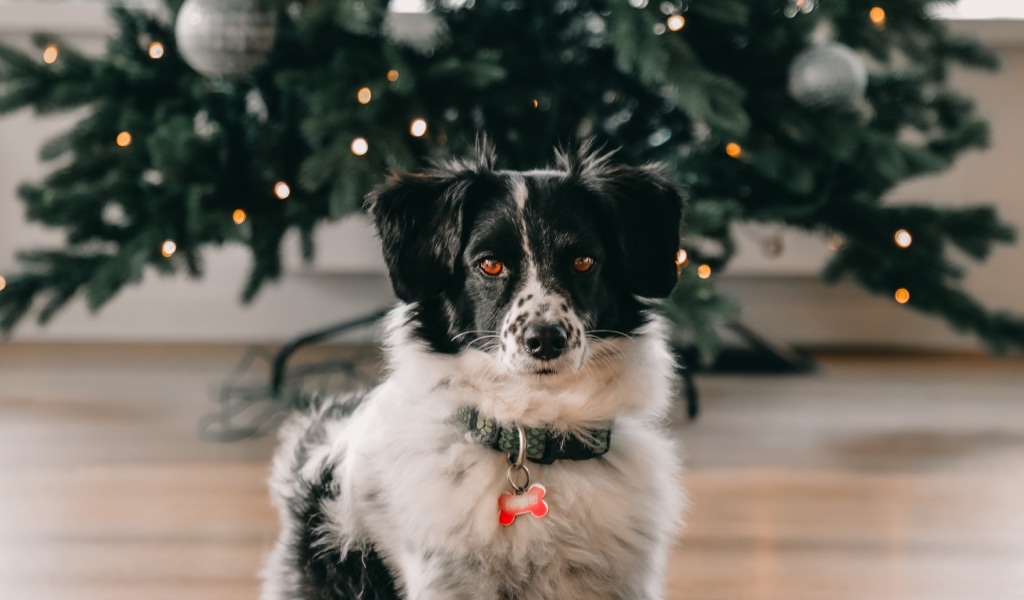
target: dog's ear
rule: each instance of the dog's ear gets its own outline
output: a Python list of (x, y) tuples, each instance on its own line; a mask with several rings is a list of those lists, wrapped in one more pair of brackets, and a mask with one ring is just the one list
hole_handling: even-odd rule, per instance
[(383, 253), (395, 294), (402, 300), (408, 302), (420, 301), (438, 294), (446, 287), (455, 271), (462, 240), (464, 207), (469, 180), (451, 171), (439, 169), (427, 173), (415, 174), (394, 174), (367, 196), (367, 205), (383, 247)]
[(608, 166), (602, 169), (603, 188), (611, 201), (614, 219), (617, 225), (625, 258), (625, 265), (632, 292), (639, 297), (663, 298), (668, 296), (676, 285), (678, 278), (676, 259), (680, 241), (680, 226), (684, 201), (681, 191), (661, 174), (659, 166), (649, 165), (644, 167)]
[(650, 298), (663, 298), (669, 295), (678, 281), (678, 273), (675, 261), (679, 247), (681, 219), (684, 201), (681, 190), (664, 176), (661, 165), (653, 164), (639, 167), (617, 164), (613, 160), (616, 151), (607, 151), (595, 145), (593, 140), (576, 141), (574, 149), (556, 151), (556, 162), (585, 187), (599, 195), (602, 217), (616, 239), (624, 259), (623, 267), (632, 293), (638, 296)]

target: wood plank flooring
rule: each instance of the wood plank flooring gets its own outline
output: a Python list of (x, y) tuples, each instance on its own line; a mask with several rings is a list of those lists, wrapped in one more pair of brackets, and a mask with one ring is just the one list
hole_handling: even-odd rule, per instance
[[(686, 451), (689, 526), (671, 560), (668, 598), (675, 600), (1024, 600), (1024, 358), (996, 360), (977, 356), (857, 356), (820, 355), (818, 374), (777, 377), (705, 376), (699, 382), (706, 412), (698, 422), (675, 425)], [(268, 503), (265, 482), (273, 438), (222, 444), (199, 441), (197, 419), (212, 408), (211, 390), (226, 379), (245, 349), (235, 346), (56, 345), (19, 343), (0, 347), (0, 600), (236, 600), (258, 598), (258, 570), (276, 532), (276, 517)], [(325, 349), (307, 358), (319, 358), (335, 350)]]

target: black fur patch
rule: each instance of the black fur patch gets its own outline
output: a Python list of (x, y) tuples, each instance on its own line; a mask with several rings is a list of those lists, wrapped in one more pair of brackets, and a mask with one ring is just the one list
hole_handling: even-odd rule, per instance
[(333, 483), (330, 473), (324, 473), (320, 481), (304, 490), (302, 501), (291, 508), (293, 518), (299, 524), (293, 542), (294, 572), (300, 574), (299, 589), (295, 590), (296, 597), (305, 600), (349, 600), (357, 598), (367, 600), (398, 600), (399, 596), (392, 576), (382, 559), (372, 550), (341, 553), (333, 543), (323, 538), (328, 520), (324, 513), (324, 501), (334, 498)]
[[(300, 491), (290, 502), (288, 508), (290, 518), (295, 525), (286, 560), (288, 570), (296, 574), (295, 589), (289, 590), (289, 598), (297, 600), (348, 600), (357, 598), (368, 600), (395, 600), (399, 598), (393, 578), (382, 558), (373, 550), (353, 551), (343, 554), (333, 541), (325, 538), (329, 520), (324, 512), (326, 503), (335, 498), (337, 487), (331, 466), (327, 466), (314, 483), (300, 483)], [(359, 395), (328, 400), (328, 405), (315, 404), (309, 409), (318, 415), (309, 426), (295, 450), (294, 469), (306, 463), (311, 447), (326, 443), (326, 424), (350, 418), (366, 398)]]

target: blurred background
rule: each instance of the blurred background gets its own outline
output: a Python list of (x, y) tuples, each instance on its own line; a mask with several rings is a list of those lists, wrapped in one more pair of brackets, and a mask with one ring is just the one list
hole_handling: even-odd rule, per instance
[[(129, 3), (115, 12), (103, 0), (0, 0), (0, 326), (6, 336), (0, 348), (0, 598), (252, 598), (258, 594), (257, 569), (277, 530), (264, 485), (276, 421), (295, 396), (367, 383), (376, 375), (375, 327), (370, 320), (334, 336), (332, 327), (373, 315), (394, 302), (376, 241), (360, 211), (360, 197), (388, 171), (470, 151), (476, 131), (487, 130), (508, 168), (543, 167), (556, 145), (592, 135), (631, 162), (660, 161), (690, 192), (679, 263), (682, 281), (665, 308), (675, 321), (702, 414), (693, 420), (682, 397), (673, 419), (689, 464), (690, 526), (670, 564), (669, 598), (1024, 598), (1024, 519), (1016, 511), (1024, 474), (1024, 251), (1014, 236), (1024, 224), (1019, 156), (1024, 155), (1024, 123), (1017, 105), (1024, 86), (1024, 6), (1010, 0), (779, 0), (418, 2), (201, 0)], [(318, 343), (280, 353), (310, 332)]]

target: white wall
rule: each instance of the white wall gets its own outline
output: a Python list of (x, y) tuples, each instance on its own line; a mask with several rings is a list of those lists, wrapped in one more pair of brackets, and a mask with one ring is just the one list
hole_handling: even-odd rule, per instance
[[(237, 303), (249, 263), (245, 249), (231, 248), (208, 252), (206, 277), (198, 281), (150, 276), (140, 285), (126, 290), (94, 316), (77, 300), (43, 329), (26, 322), (15, 332), (15, 340), (272, 342), (286, 340), (297, 333), (360, 314), (393, 301), (375, 243), (359, 217), (318, 232), (320, 250), (316, 264), (305, 268), (298, 259), (294, 239), (287, 247), (288, 274), (278, 283), (267, 287), (250, 307)], [(825, 287), (813, 276), (828, 256), (822, 238), (786, 233), (784, 254), (775, 258), (766, 257), (756, 242), (765, 232), (748, 228), (738, 233), (742, 250), (730, 273), (718, 285), (742, 301), (745, 321), (782, 342), (817, 345), (896, 345), (955, 348), (974, 347), (973, 340), (952, 335), (942, 323), (920, 316), (884, 298), (874, 298), (852, 286)], [(1019, 201), (1024, 179), (1019, 157), (1024, 156), (1024, 120), (1017, 105), (1024, 90), (1024, 21), (957, 23), (997, 44), (1005, 66), (998, 75), (957, 74), (956, 83), (976, 97), (993, 127), (993, 148), (964, 158), (956, 168), (940, 177), (916, 182), (898, 190), (897, 197), (952, 204), (985, 201), (997, 204), (1005, 217), (1024, 233), (1024, 202)], [(67, 116), (41, 120), (25, 112), (0, 119), (0, 275), (15, 270), (14, 250), (59, 242), (59, 238), (25, 223), (15, 191), (18, 182), (39, 179), (46, 170), (35, 159), (39, 145), (73, 120)], [(78, 46), (98, 51), (110, 30), (97, 4), (0, 4), (0, 40), (26, 45), (28, 32), (41, 28), (62, 33)], [(1024, 247), (1000, 249), (984, 266), (972, 268), (968, 288), (994, 306), (1024, 313)]]

